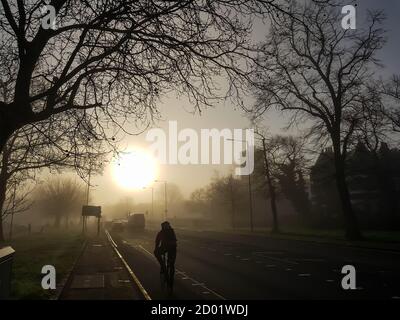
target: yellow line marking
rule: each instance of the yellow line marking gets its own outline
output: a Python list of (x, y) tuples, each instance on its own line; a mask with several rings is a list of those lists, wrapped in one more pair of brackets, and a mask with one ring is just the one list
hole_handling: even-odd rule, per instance
[(141, 283), (138, 278), (134, 273), (120, 253), (117, 248), (117, 246), (116, 244), (107, 230), (106, 229), (106, 233), (109, 240), (114, 250), (119, 258), (120, 258), (128, 272), (132, 278), (142, 294), (146, 300), (152, 300), (151, 298)]

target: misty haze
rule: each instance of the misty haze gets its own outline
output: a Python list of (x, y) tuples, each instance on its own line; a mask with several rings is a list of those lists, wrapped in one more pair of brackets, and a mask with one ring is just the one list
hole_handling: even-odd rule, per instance
[[(400, 299), (400, 71), (398, 31), (400, 27), (400, 4), (396, 1), (342, 1), (338, 0), (224, 1), (62, 1), (0, 1), (0, 299), (67, 300), (210, 300)], [(151, 304), (151, 315), (187, 316), (189, 311), (161, 304)], [(251, 311), (238, 305), (233, 308), (206, 308), (202, 312), (239, 316)]]

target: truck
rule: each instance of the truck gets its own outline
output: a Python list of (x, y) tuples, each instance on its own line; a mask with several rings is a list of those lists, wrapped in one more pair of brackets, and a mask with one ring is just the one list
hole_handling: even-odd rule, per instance
[(145, 228), (145, 214), (141, 213), (131, 213), (130, 215), (129, 213), (127, 225), (128, 229), (133, 230), (144, 230)]

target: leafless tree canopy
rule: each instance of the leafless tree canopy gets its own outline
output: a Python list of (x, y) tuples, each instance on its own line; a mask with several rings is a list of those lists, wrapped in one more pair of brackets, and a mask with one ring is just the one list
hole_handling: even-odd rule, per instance
[(37, 209), (44, 214), (54, 219), (55, 226), (60, 226), (61, 219), (64, 219), (68, 225), (68, 221), (73, 213), (74, 217), (78, 217), (82, 206), (85, 202), (86, 198), (86, 193), (83, 185), (71, 179), (57, 177), (48, 180), (37, 188), (35, 195), (35, 205)]
[(390, 120), (392, 125), (392, 129), (396, 132), (400, 132), (400, 75), (394, 75), (388, 82), (383, 84), (383, 88), (382, 91), (384, 95), (383, 102), (385, 106), (384, 110), (386, 115)]
[(262, 49), (264, 53), (260, 58), (260, 67), (255, 80), (258, 86), (257, 94), (258, 98), (254, 111), (258, 116), (267, 110), (265, 109), (277, 107), (281, 110), (290, 110), (295, 119), (312, 120), (305, 123), (312, 125), (314, 132), (322, 136), (329, 135), (336, 135), (337, 140), (341, 145), (341, 152), (344, 157), (350, 140), (362, 118), (362, 109), (367, 105), (365, 96), (368, 80), (374, 76), (370, 66), (378, 63), (375, 54), (384, 45), (384, 30), (380, 27), (383, 17), (382, 12), (371, 12), (369, 18), (369, 24), (366, 29), (352, 30), (345, 30), (341, 28), (340, 21), (341, 17), (339, 9), (321, 5), (310, 4), (306, 6), (293, 6), (292, 16), (282, 15), (272, 16), (273, 20), (270, 33)]
[[(275, 1), (244, 1), (240, 0), (222, 1), (181, 0), (177, 1), (112, 1), (106, 0), (86, 1), (54, 0), (50, 3), (57, 11), (56, 30), (42, 28), (41, 23), (43, 16), (40, 10), (43, 1), (13, 1), (1, 0), (2, 10), (0, 14), (0, 54), (1, 62), (0, 69), (1, 79), (9, 98), (0, 102), (0, 125), (1, 147), (12, 132), (24, 125), (47, 119), (52, 115), (68, 112), (68, 117), (83, 118), (91, 123), (93, 132), (97, 134), (110, 135), (105, 129), (111, 124), (123, 125), (126, 120), (146, 121), (156, 114), (155, 102), (163, 94), (171, 90), (187, 95), (196, 106), (209, 104), (211, 99), (237, 93), (248, 70), (244, 59), (248, 48), (247, 37), (251, 27), (251, 14), (261, 13)], [(221, 92), (214, 81), (220, 78), (229, 78), (228, 92)]]

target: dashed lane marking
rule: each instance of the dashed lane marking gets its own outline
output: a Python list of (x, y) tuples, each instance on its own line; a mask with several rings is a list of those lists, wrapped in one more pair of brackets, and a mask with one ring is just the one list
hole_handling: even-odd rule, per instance
[[(176, 268), (175, 270), (177, 274), (187, 278), (193, 282), (195, 284), (202, 287), (203, 289), (208, 291), (214, 295), (215, 296), (222, 300), (226, 300), (226, 298), (220, 294), (209, 288), (203, 283), (201, 283), (193, 278), (189, 276), (184, 272)], [(142, 250), (150, 256), (151, 256), (154, 262), (158, 263), (158, 262), (152, 253), (151, 253), (145, 248), (141, 245), (138, 245), (138, 248), (142, 249)]]
[(288, 259), (284, 259), (273, 257), (272, 257), (265, 255), (263, 255), (261, 256), (267, 259), (270, 259), (271, 260), (285, 263), (298, 265), (300, 263), (293, 261), (292, 261)]
[(295, 259), (295, 260), (303, 262), (323, 262), (327, 261), (325, 259), (317, 258), (298, 258), (300, 259)]

